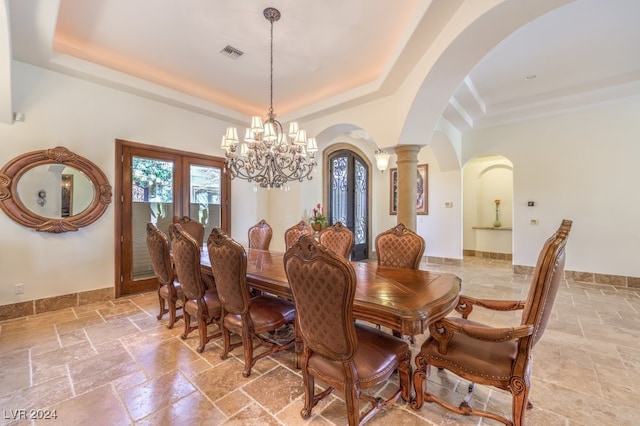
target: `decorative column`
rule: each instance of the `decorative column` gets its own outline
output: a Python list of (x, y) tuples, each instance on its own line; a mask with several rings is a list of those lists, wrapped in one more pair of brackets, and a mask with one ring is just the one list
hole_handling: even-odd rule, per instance
[(416, 209), (417, 203), (417, 175), (418, 153), (422, 146), (416, 145), (399, 145), (394, 148), (397, 155), (398, 183), (397, 223), (402, 223), (408, 228), (414, 231), (417, 229)]

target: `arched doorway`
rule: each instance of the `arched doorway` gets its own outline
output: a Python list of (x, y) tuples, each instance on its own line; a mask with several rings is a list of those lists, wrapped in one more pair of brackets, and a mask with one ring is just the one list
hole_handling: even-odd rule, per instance
[(327, 212), (329, 223), (333, 224), (339, 221), (353, 231), (355, 238), (354, 248), (351, 255), (351, 260), (363, 260), (368, 258), (369, 248), (370, 198), (370, 164), (363, 156), (353, 150), (343, 146), (326, 153), (327, 171), (326, 175), (327, 201)]

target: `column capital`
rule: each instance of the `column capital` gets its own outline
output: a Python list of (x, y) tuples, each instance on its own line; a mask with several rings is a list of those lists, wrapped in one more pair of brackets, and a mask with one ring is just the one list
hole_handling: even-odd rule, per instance
[(397, 158), (396, 163), (405, 162), (414, 162), (417, 164), (418, 159), (417, 156), (420, 150), (424, 146), (416, 145), (398, 145), (394, 147), (396, 155), (397, 153)]

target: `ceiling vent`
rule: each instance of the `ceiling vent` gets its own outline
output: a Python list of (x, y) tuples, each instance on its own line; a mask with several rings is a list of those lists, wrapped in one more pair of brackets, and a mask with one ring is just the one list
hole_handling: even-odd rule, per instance
[(245, 54), (241, 51), (229, 45), (226, 46), (226, 47), (222, 49), (220, 53), (231, 58), (236, 59)]

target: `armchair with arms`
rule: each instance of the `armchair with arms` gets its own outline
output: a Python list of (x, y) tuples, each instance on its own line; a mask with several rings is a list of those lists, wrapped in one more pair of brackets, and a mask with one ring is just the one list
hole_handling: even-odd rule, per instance
[[(558, 289), (563, 277), (565, 258), (565, 247), (572, 222), (564, 219), (561, 226), (546, 242), (539, 255), (527, 299), (523, 301), (485, 300), (461, 295), (456, 309), (463, 318), (447, 317), (430, 325), (430, 334), (416, 357), (416, 371), (413, 376), (416, 395), (411, 407), (419, 409), (425, 401), (434, 402), (451, 411), (468, 416), (479, 416), (493, 419), (508, 425), (524, 425), (525, 409), (533, 407), (529, 402), (531, 358), (533, 349), (545, 330)], [(427, 388), (427, 381), (432, 367), (449, 370), (456, 375), (472, 382), (467, 396), (457, 407), (429, 392)], [(498, 388), (510, 392), (512, 396), (512, 419), (493, 413), (473, 408), (470, 404), (474, 383)], [(467, 319), (475, 307), (501, 311), (523, 310), (521, 322), (517, 326), (496, 328)]]

